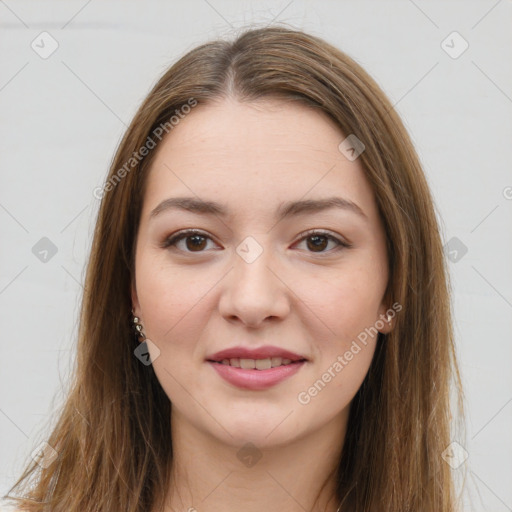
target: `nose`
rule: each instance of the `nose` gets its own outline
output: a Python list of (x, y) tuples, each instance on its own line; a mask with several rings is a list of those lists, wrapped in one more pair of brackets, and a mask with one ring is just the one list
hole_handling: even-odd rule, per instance
[(223, 281), (224, 285), (219, 302), (219, 310), (222, 316), (231, 322), (238, 321), (249, 327), (255, 328), (259, 326), (266, 320), (276, 321), (285, 317), (290, 311), (289, 289), (283, 276), (280, 277), (275, 260), (272, 258), (270, 249), (265, 249), (254, 261), (246, 260), (237, 253), (233, 254), (234, 266)]

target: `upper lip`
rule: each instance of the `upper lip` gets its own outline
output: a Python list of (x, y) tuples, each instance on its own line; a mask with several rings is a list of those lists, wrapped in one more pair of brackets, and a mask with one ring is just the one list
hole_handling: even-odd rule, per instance
[(248, 359), (263, 359), (275, 357), (280, 357), (284, 359), (289, 359), (292, 361), (297, 361), (306, 360), (306, 358), (302, 356), (287, 350), (274, 346), (269, 345), (251, 349), (241, 346), (226, 349), (207, 356), (207, 360), (220, 362), (225, 359), (237, 358)]

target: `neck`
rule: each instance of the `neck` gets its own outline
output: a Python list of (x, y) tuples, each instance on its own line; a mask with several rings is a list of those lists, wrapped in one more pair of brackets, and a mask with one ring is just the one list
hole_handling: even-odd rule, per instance
[(301, 438), (279, 445), (268, 442), (257, 447), (246, 442), (234, 442), (230, 444), (213, 437), (207, 432), (198, 429), (179, 413), (173, 410), (171, 414), (173, 454), (170, 486), (168, 495), (166, 512), (176, 511), (199, 512), (231, 512), (243, 510), (247, 512), (336, 512), (339, 504), (335, 494), (336, 482), (336, 473), (345, 435), (348, 416), (348, 411), (343, 411), (320, 429), (311, 432)]

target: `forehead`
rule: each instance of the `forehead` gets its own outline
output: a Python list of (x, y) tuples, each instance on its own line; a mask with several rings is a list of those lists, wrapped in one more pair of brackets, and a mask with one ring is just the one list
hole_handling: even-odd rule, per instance
[(310, 154), (330, 153), (341, 142), (343, 135), (335, 123), (327, 114), (297, 102), (268, 99), (251, 102), (240, 102), (233, 98), (227, 98), (204, 105), (197, 106), (175, 126), (160, 146), (159, 152), (179, 149), (182, 157), (190, 157), (192, 152), (198, 154), (206, 151), (213, 157), (217, 154), (230, 158), (227, 164), (242, 156), (263, 160), (267, 155), (261, 152), (271, 151), (273, 157), (284, 159), (299, 155), (303, 156), (306, 151)]
[(372, 190), (359, 160), (349, 161), (338, 149), (339, 144), (346, 138), (334, 121), (325, 114), (302, 104), (275, 100), (241, 103), (233, 99), (224, 100), (197, 106), (174, 127), (159, 145), (149, 173), (143, 215), (145, 215), (161, 201), (171, 196), (183, 195), (215, 200), (232, 206), (235, 214), (264, 215), (286, 201), (341, 196), (359, 205), (369, 218), (376, 219), (377, 211)]

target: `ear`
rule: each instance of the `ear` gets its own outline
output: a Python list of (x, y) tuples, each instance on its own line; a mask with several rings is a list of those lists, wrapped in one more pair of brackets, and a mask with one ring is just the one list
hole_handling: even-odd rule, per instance
[(140, 305), (138, 299), (134, 281), (132, 281), (131, 286), (131, 296), (132, 308), (134, 315), (135, 316), (140, 317)]
[(388, 334), (392, 330), (393, 326), (394, 311), (389, 308), (386, 303), (383, 302), (379, 308), (379, 317), (376, 322), (376, 326), (379, 332), (383, 334)]
[(385, 298), (381, 304), (378, 311), (379, 313), (379, 317), (377, 321), (376, 320), (378, 331), (383, 334), (387, 334), (392, 331), (394, 323), (394, 318), (396, 314), (395, 310), (388, 305), (389, 301)]

